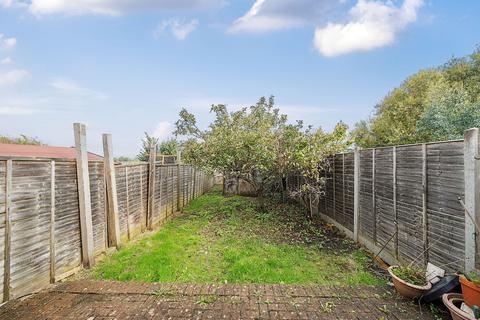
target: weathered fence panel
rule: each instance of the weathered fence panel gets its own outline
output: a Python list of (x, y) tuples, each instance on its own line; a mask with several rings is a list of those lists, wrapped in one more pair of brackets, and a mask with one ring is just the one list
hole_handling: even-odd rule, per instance
[(9, 213), (10, 226), (9, 270), (9, 297), (18, 297), (30, 293), (40, 287), (44, 287), (50, 283), (50, 239), (51, 189), (51, 167), (50, 162), (13, 161), (12, 165)]
[[(61, 159), (37, 159), (33, 158), (9, 159), (2, 158), (0, 162), (0, 300), (4, 301), (41, 290), (49, 284), (73, 274), (82, 268), (82, 241), (76, 161)], [(211, 187), (213, 179), (186, 165), (169, 165), (155, 164), (156, 181), (154, 191), (154, 225), (161, 225), (178, 210), (182, 209), (189, 201)], [(147, 229), (147, 219), (149, 166), (147, 162), (133, 165), (115, 165), (115, 170), (121, 234), (122, 241), (128, 241)], [(104, 254), (108, 248), (107, 215), (107, 192), (105, 186), (105, 165), (103, 161), (88, 161), (89, 185), (93, 227), (92, 240), (95, 256)], [(179, 171), (184, 184), (177, 181)], [(202, 191), (198, 186), (204, 186)]]
[(62, 276), (81, 266), (81, 241), (79, 212), (78, 193), (76, 165), (74, 161), (66, 162), (60, 162), (56, 161), (55, 166), (55, 217), (54, 221), (55, 267), (55, 276), (57, 280), (61, 280)]
[[(421, 266), (431, 262), (450, 271), (463, 270), (468, 259), (465, 246), (465, 212), (457, 197), (465, 198), (464, 160), (465, 145), (464, 140), (359, 150), (356, 164), (353, 152), (338, 154), (329, 160), (331, 169), (321, 174), (326, 178), (325, 195), (320, 199), (318, 207), (320, 214), (328, 220), (332, 221), (349, 234), (354, 235), (353, 231), (358, 228), (359, 241), (375, 252), (385, 245), (384, 257), (392, 263), (409, 263), (416, 260)], [(298, 187), (300, 177), (288, 177), (288, 188)], [(358, 200), (358, 226), (355, 227), (354, 206)], [(359, 167), (358, 181), (355, 180), (355, 166)], [(355, 190), (356, 181), (358, 185), (358, 191)]]
[(4, 259), (5, 255), (5, 239), (6, 215), (6, 195), (7, 197), (6, 189), (7, 185), (6, 181), (7, 175), (7, 161), (0, 161), (0, 301), (3, 301), (3, 297), (5, 261)]
[(96, 256), (104, 252), (107, 247), (107, 235), (106, 214), (105, 183), (104, 166), (103, 162), (89, 162), (90, 190), (91, 197), (92, 215), (93, 234), (94, 246), (94, 255)]
[(428, 257), (431, 262), (440, 265), (451, 263), (450, 267), (454, 270), (462, 270), (464, 262), (461, 258), (465, 255), (465, 212), (461, 205), (457, 199), (458, 195), (463, 199), (465, 195), (464, 184), (464, 142), (456, 142), (428, 145), (427, 152), (427, 175), (428, 179), (427, 196), (428, 234), (430, 249), (428, 252)]

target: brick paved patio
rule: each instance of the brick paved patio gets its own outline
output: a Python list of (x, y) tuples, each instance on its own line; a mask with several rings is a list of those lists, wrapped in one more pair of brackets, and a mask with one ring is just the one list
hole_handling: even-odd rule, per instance
[(276, 285), (208, 285), (152, 284), (81, 280), (57, 285), (50, 289), (23, 299), (12, 300), (0, 308), (0, 319), (84, 319), (88, 320), (105, 319), (376, 319), (434, 319), (431, 315), (425, 312), (421, 314), (417, 305), (410, 301), (401, 299), (389, 288), (366, 286), (352, 288), (345, 286), (298, 286)]

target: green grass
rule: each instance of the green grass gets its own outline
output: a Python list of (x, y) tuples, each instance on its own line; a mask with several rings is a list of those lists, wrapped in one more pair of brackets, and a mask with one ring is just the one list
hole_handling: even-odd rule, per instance
[(120, 251), (109, 256), (95, 267), (90, 275), (94, 278), (127, 281), (202, 283), (274, 283), (297, 284), (380, 284), (384, 281), (373, 276), (368, 270), (369, 258), (358, 248), (324, 245), (332, 242), (324, 231), (304, 218), (297, 207), (290, 205), (270, 205), (269, 210), (259, 210), (258, 200), (244, 197), (223, 197), (217, 189), (210, 193), (194, 200), (184, 209), (185, 215), (169, 222), (156, 234), (126, 245)]

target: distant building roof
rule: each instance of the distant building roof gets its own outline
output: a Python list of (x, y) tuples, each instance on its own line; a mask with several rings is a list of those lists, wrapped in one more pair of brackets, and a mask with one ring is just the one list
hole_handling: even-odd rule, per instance
[[(0, 156), (7, 157), (28, 157), (47, 158), (76, 159), (76, 152), (74, 147), (57, 147), (37, 145), (6, 144), (0, 144)], [(89, 160), (103, 160), (102, 156), (89, 152), (88, 157)]]

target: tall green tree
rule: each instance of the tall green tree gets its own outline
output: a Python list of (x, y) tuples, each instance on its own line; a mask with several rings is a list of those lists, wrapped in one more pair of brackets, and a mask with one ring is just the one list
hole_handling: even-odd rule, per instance
[(429, 141), (461, 139), (464, 135), (464, 131), (469, 128), (480, 127), (480, 101), (472, 101), (469, 88), (465, 88), (461, 82), (453, 83), (449, 83), (446, 79), (431, 89), (427, 100), (427, 109), (417, 122), (417, 130), (420, 136)]
[(215, 118), (205, 131), (198, 128), (195, 116), (184, 109), (180, 113), (180, 118), (176, 123), (176, 134), (186, 136), (187, 140), (183, 144), (183, 160), (208, 170), (220, 172), (227, 178), (231, 177), (243, 179), (251, 184), (260, 196), (267, 192), (285, 192), (284, 183), (286, 177), (293, 174), (304, 176), (302, 185), (292, 191), (290, 195), (311, 204), (317, 200), (324, 188), (324, 179), (319, 174), (328, 164), (327, 159), (337, 152), (344, 150), (347, 146), (347, 126), (342, 123), (338, 124), (332, 133), (327, 133), (319, 129), (314, 129), (309, 126), (305, 127), (303, 123), (289, 124), (286, 116), (281, 114), (274, 104), (274, 97), (268, 99), (262, 98), (253, 106), (236, 111), (230, 113), (225, 105), (213, 105), (211, 110)]
[(462, 58), (453, 58), (445, 64), (437, 68), (422, 70), (405, 80), (402, 84), (387, 95), (375, 108), (375, 113), (371, 119), (358, 122), (352, 134), (356, 144), (362, 147), (370, 147), (405, 144), (463, 137), (463, 131), (473, 125), (478, 126), (476, 110), (480, 97), (480, 51), (476, 50), (473, 54)]
[(137, 159), (141, 161), (148, 161), (150, 153), (150, 149), (152, 145), (156, 145), (156, 153), (166, 155), (176, 155), (177, 145), (177, 140), (174, 138), (169, 138), (159, 143), (159, 139), (155, 137), (150, 135), (145, 131), (145, 136), (142, 140), (142, 146), (138, 155), (137, 154)]

